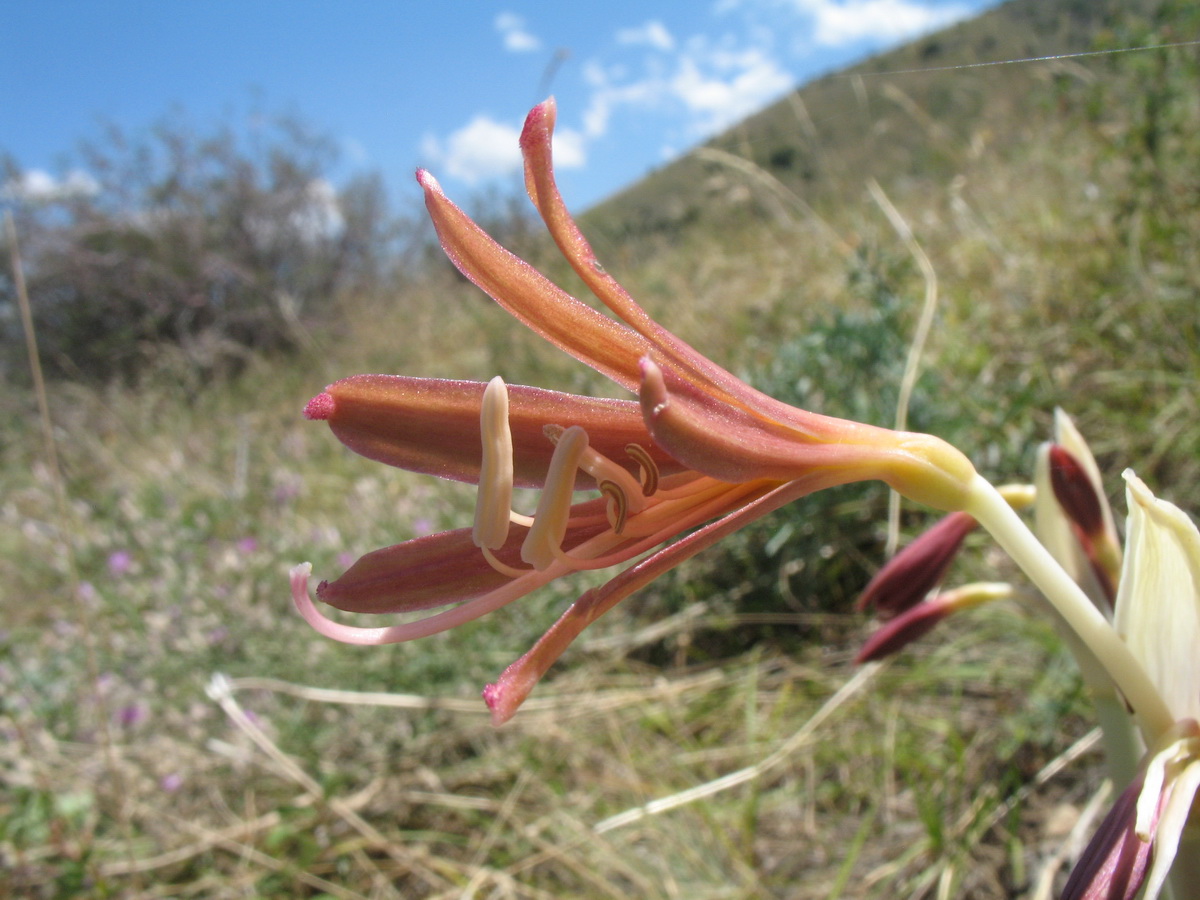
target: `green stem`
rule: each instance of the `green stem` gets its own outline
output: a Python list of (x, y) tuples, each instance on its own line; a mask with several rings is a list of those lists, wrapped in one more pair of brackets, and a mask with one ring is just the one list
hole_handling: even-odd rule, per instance
[(1144, 752), (1144, 747), (1133, 725), (1133, 721), (1120, 698), (1111, 696), (1093, 696), (1093, 702), (1102, 731), (1106, 765), (1109, 776), (1118, 791), (1132, 782), (1137, 773)]
[(1168, 890), (1163, 895), (1171, 900), (1194, 900), (1200, 896), (1200, 826), (1186, 827), (1181, 835), (1175, 859), (1167, 880)]
[(1144, 733), (1149, 736), (1161, 735), (1173, 726), (1174, 718), (1140, 663), (1112, 626), (989, 482), (977, 474), (970, 485), (965, 510), (985, 528), (1039, 589), (1079, 638), (1102, 664), (1125, 699), (1138, 715)]

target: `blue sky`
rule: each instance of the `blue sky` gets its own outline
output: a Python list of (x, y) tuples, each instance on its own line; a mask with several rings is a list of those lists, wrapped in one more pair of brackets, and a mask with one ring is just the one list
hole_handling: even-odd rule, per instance
[(995, 5), (997, 0), (611, 0), (583, 3), (519, 0), (189, 0), (0, 0), (0, 151), (9, 152), (43, 190), (87, 186), (88, 177), (65, 158), (81, 137), (96, 137), (105, 119), (137, 133), (178, 107), (201, 132), (223, 121), (250, 121), (252, 112), (293, 113), (338, 140), (345, 174), (362, 168), (380, 171), (395, 198), (415, 193), (410, 175), (417, 164), (431, 168), (452, 196), (465, 197), (491, 183), (515, 184), (516, 136), (525, 111), (549, 90), (559, 102), (557, 168), (568, 204), (584, 209), (728, 124), (767, 104), (796, 84)]

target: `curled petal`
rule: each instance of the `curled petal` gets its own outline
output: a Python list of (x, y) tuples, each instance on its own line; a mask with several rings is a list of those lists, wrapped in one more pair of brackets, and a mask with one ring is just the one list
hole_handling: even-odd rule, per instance
[[(337, 438), (352, 450), (370, 459), (409, 470), (470, 483), (478, 483), (482, 454), (480, 415), (486, 385), (479, 382), (430, 379), (388, 375), (356, 375), (335, 382), (307, 404), (306, 417), (326, 421)], [(585, 397), (521, 385), (510, 385), (508, 418), (513, 444), (515, 485), (541, 486), (553, 454), (553, 445), (543, 434), (547, 422), (582, 426), (592, 435), (594, 448), (612, 459), (626, 460), (625, 446), (631, 442), (648, 448), (656, 464), (666, 473), (680, 472), (681, 466), (660, 449), (654, 447), (635, 401)], [(581, 472), (578, 487), (591, 487), (591, 479)]]
[(556, 104), (552, 97), (533, 108), (526, 118), (520, 141), (524, 161), (526, 189), (555, 242), (576, 273), (596, 296), (631, 328), (657, 348), (664, 365), (706, 392), (721, 395), (723, 399), (770, 417), (779, 413), (781, 404), (762, 394), (704, 356), (654, 320), (603, 267), (566, 207), (554, 179), (552, 159), (552, 136), (556, 118)]
[[(363, 613), (400, 613), (433, 608), (474, 598), (499, 588), (511, 580), (490, 565), (473, 541), (472, 529), (465, 528), (422, 537), (373, 551), (360, 558), (336, 580), (321, 582), (316, 591), (319, 599), (341, 610)], [(608, 529), (607, 521), (602, 514), (604, 501), (590, 501), (572, 508), (577, 516), (595, 513), (590, 520), (573, 526), (566, 537), (573, 544), (584, 541)], [(520, 547), (527, 530), (515, 529), (503, 546), (494, 550), (496, 558), (506, 565), (517, 568), (522, 566)]]
[(308, 593), (308, 581), (312, 566), (306, 563), (293, 569), (291, 575), (291, 587), (293, 602), (297, 610), (313, 629), (324, 636), (345, 643), (359, 645), (381, 645), (419, 639), (454, 628), (488, 614), (546, 584), (565, 573), (566, 569), (553, 567), (545, 572), (533, 572), (520, 578), (509, 580), (494, 590), (433, 615), (413, 621), (386, 626), (365, 628), (342, 624), (329, 619), (318, 610)]
[(667, 384), (668, 373), (649, 358), (641, 360), (642, 384), (640, 395), (644, 420), (655, 441), (683, 464), (720, 480), (743, 481), (758, 478), (786, 481), (804, 479), (812, 490), (858, 481), (880, 479), (908, 498), (945, 510), (961, 509), (976, 473), (971, 463), (955, 448), (933, 436), (896, 431), (805, 412), (803, 429), (788, 423), (763, 420), (745, 410)]

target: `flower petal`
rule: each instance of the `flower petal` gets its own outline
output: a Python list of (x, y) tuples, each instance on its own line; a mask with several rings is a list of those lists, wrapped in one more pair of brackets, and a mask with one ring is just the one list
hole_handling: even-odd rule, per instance
[(1129, 469), (1125, 473), (1129, 511), (1125, 561), (1117, 596), (1114, 624), (1159, 691), (1175, 720), (1200, 720), (1200, 598), (1200, 532), (1186, 514), (1166, 501), (1158, 500)]
[(631, 329), (592, 308), (563, 291), (530, 265), (501, 247), (445, 196), (435, 178), (423, 169), (416, 177), (425, 192), (426, 205), (446, 254), (463, 275), (483, 290), (523, 324), (561, 349), (630, 390), (637, 390), (637, 360), (651, 349), (650, 343)]
[[(361, 613), (401, 613), (443, 606), (477, 597), (496, 589), (512, 579), (493, 568), (472, 540), (472, 529), (466, 528), (422, 537), (366, 553), (335, 581), (322, 581), (316, 590), (319, 599), (342, 610)], [(603, 500), (591, 500), (572, 508), (577, 521), (570, 526), (565, 539), (572, 546), (609, 529), (603, 510)], [(503, 563), (518, 569), (522, 567), (520, 548), (527, 529), (515, 529), (495, 555)]]
[[(342, 443), (363, 456), (408, 470), (476, 484), (483, 455), (479, 419), (485, 383), (384, 375), (357, 375), (333, 383), (309, 403), (305, 411), (309, 418), (325, 420)], [(682, 466), (653, 444), (636, 402), (585, 397), (519, 385), (509, 386), (509, 422), (513, 437), (515, 484), (533, 488), (542, 484), (555, 447), (543, 432), (547, 424), (585, 427), (596, 450), (616, 461), (627, 461), (626, 446), (632, 442), (646, 449), (664, 474), (679, 472)], [(591, 479), (581, 472), (578, 486), (591, 487)], [(630, 459), (627, 468), (636, 473), (636, 463)]]
[[(777, 404), (707, 358), (655, 321), (603, 267), (565, 205), (554, 178), (552, 159), (552, 136), (556, 118), (556, 103), (551, 98), (533, 108), (527, 116), (520, 140), (525, 167), (525, 182), (528, 193), (557, 245), (576, 273), (599, 299), (629, 326), (659, 350), (661, 364), (677, 370), (678, 374), (708, 392), (723, 395), (726, 401), (757, 409), (765, 399), (772, 407)], [(779, 409), (764, 410), (769, 415)]]
[(1081, 464), (1093, 486), (1096, 494), (1100, 500), (1104, 531), (1109, 535), (1109, 541), (1117, 547), (1118, 561), (1120, 552), (1113, 512), (1107, 500), (1099, 467), (1086, 441), (1069, 416), (1060, 408), (1055, 410), (1054, 423), (1055, 442), (1064, 448)]

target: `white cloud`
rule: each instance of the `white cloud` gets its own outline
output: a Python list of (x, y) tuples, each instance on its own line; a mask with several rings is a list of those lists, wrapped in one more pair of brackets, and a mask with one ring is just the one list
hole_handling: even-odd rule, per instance
[(556, 169), (582, 168), (586, 163), (586, 136), (578, 130), (567, 128), (556, 128), (552, 141), (552, 145), (554, 165)]
[(623, 84), (617, 83), (625, 77), (624, 68), (616, 67), (607, 70), (593, 61), (584, 66), (584, 76), (592, 91), (588, 105), (583, 114), (584, 133), (590, 138), (600, 137), (607, 133), (611, 117), (615, 109), (622, 107), (644, 109), (652, 108), (661, 103), (668, 93), (666, 81), (657, 73)]
[(541, 41), (526, 29), (524, 19), (518, 15), (510, 12), (502, 12), (497, 15), (494, 21), (495, 28), (501, 35), (505, 49), (514, 52), (530, 52), (541, 48)]
[(793, 78), (764, 48), (753, 46), (713, 46), (706, 40), (697, 37), (665, 67), (660, 63), (631, 78), (618, 67), (605, 68), (596, 62), (584, 67), (585, 78), (593, 90), (583, 118), (585, 134), (592, 139), (607, 133), (611, 116), (619, 109), (683, 111), (686, 119), (684, 127), (689, 138), (706, 136), (725, 127), (761, 107), (794, 85)]
[(920, 0), (786, 0), (790, 6), (812, 22), (813, 40), (822, 46), (840, 46), (862, 41), (895, 42), (937, 29), (971, 15), (971, 10), (961, 3), (937, 4)]
[(513, 172), (520, 167), (519, 129), (511, 125), (498, 122), (485, 115), (477, 115), (464, 126), (450, 134), (444, 143), (434, 138), (427, 138), (424, 145), (425, 152), (439, 160), (448, 174), (469, 184), (473, 184)]
[(775, 60), (762, 50), (754, 48), (733, 51), (720, 49), (710, 52), (685, 56), (671, 82), (672, 91), (696, 117), (692, 130), (702, 134), (713, 133), (755, 111), (793, 86), (793, 78)]
[[(472, 185), (519, 171), (522, 163), (519, 145), (520, 128), (515, 125), (499, 122), (485, 115), (477, 115), (466, 125), (450, 134), (444, 141), (429, 135), (423, 141), (423, 152), (438, 162), (447, 174)], [(586, 139), (580, 131), (560, 127), (554, 134), (553, 143), (555, 166), (561, 169), (582, 167), (586, 161)]]
[(0, 192), (5, 199), (34, 203), (48, 203), (82, 197), (93, 196), (99, 192), (100, 186), (94, 177), (81, 170), (71, 170), (63, 178), (58, 178), (41, 169), (29, 169), (17, 177), (6, 182)]
[(616, 42), (621, 45), (632, 46), (646, 46), (666, 52), (671, 51), (675, 46), (675, 40), (661, 21), (651, 20), (639, 27), (622, 29), (616, 33)]

